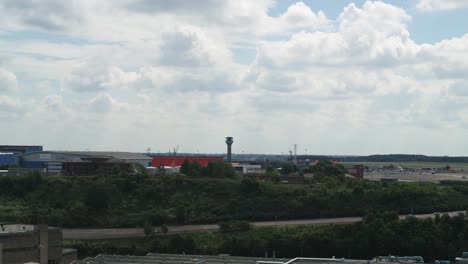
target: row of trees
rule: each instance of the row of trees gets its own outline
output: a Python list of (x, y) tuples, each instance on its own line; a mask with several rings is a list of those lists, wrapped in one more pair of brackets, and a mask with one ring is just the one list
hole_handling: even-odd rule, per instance
[(207, 166), (203, 167), (196, 161), (191, 161), (185, 160), (181, 166), (180, 172), (186, 175), (193, 177), (201, 177), (224, 178), (235, 178), (236, 174), (231, 165), (220, 161), (209, 162)]
[[(354, 216), (361, 216), (374, 209), (383, 210), (394, 210), (403, 214), (468, 209), (468, 186), (461, 185), (440, 187), (434, 184), (400, 183), (388, 186), (377, 182), (358, 181), (327, 176), (322, 179), (320, 184), (300, 185), (285, 185), (259, 181), (247, 177), (231, 176), (229, 171), (221, 177), (208, 177), (203, 175), (215, 175), (217, 170), (229, 170), (229, 168), (213, 166), (206, 169), (208, 173), (197, 177), (180, 175), (166, 175), (152, 177), (139, 173), (129, 174), (122, 172), (116, 174), (91, 177), (63, 177), (55, 176), (43, 177), (38, 174), (16, 177), (0, 177), (0, 221), (31, 223), (43, 222), (53, 225), (68, 227), (130, 227), (141, 226), (145, 223), (155, 226), (163, 224), (181, 224), (214, 223), (230, 220), (260, 221), (264, 220)], [(320, 165), (314, 173), (327, 175), (331, 169), (326, 163), (321, 169)]]
[[(209, 254), (214, 255), (223, 253), (240, 256), (251, 256), (264, 257), (266, 252), (271, 257), (274, 251), (277, 257), (292, 258), (299, 256), (328, 258), (334, 256), (339, 258), (360, 259), (371, 259), (377, 256), (395, 255), (400, 256), (422, 256), (426, 262), (437, 260), (452, 260), (462, 252), (467, 250), (468, 240), (468, 222), (464, 215), (452, 217), (445, 215), (438, 216), (434, 219), (419, 219), (411, 216), (399, 222), (397, 213), (393, 211), (371, 212), (366, 216), (364, 221), (357, 224), (274, 228), (259, 228), (251, 229), (243, 223), (226, 223), (225, 232), (198, 233), (179, 235), (159, 236), (143, 239), (99, 241), (92, 242), (68, 241), (65, 246), (75, 247), (82, 256), (93, 255), (98, 253), (117, 254), (146, 254), (146, 252), (200, 254)], [(231, 232), (233, 227), (244, 231)]]

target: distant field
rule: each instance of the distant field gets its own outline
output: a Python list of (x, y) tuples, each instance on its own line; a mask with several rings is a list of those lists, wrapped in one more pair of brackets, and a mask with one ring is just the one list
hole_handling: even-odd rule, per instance
[(390, 165), (392, 164), (396, 166), (400, 166), (404, 168), (410, 168), (415, 169), (428, 168), (428, 167), (432, 168), (436, 168), (443, 167), (449, 165), (452, 169), (459, 170), (463, 170), (467, 171), (468, 169), (468, 163), (454, 163), (432, 162), (342, 162), (343, 165), (355, 165), (359, 164), (370, 165)]

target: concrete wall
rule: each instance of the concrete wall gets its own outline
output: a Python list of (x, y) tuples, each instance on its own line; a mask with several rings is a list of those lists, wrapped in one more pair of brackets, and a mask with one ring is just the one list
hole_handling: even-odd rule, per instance
[(39, 254), (40, 264), (48, 264), (48, 229), (47, 225), (40, 225), (38, 226), (39, 230)]
[(38, 251), (38, 232), (34, 231), (28, 231), (26, 232), (14, 233), (10, 233), (0, 234), (0, 244), (3, 244), (3, 263), (13, 264), (29, 262), (34, 261), (38, 261), (39, 252)]
[(62, 230), (59, 228), (49, 228), (48, 235), (48, 256), (49, 260), (54, 260), (58, 262), (56, 263), (61, 263), (62, 253)]
[(0, 242), (3, 246), (2, 262), (0, 261), (1, 264), (21, 264), (29, 262), (46, 263), (62, 263), (62, 236), (61, 229), (57, 228), (47, 228), (47, 226), (40, 226), (44, 229), (39, 228), (29, 231), (12, 232), (0, 233)]

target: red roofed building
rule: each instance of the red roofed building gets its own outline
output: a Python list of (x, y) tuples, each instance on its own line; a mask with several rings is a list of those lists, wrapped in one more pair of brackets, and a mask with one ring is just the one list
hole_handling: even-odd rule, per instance
[(221, 156), (153, 156), (152, 159), (152, 166), (154, 167), (165, 166), (173, 167), (177, 167), (181, 166), (184, 161), (187, 160), (190, 162), (194, 162), (194, 161), (198, 163), (202, 166), (207, 166), (209, 162), (216, 161), (222, 161), (225, 159)]

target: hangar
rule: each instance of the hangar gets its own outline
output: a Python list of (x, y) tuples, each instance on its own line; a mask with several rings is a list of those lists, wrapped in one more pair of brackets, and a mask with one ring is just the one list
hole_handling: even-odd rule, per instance
[(15, 164), (16, 157), (21, 154), (31, 152), (42, 151), (44, 147), (40, 146), (36, 146), (14, 145), (0, 145), (0, 165), (11, 165)]
[(126, 169), (130, 168), (132, 164), (139, 164), (145, 167), (147, 167), (151, 165), (152, 158), (139, 153), (121, 152), (79, 151), (43, 151), (39, 152), (33, 152), (21, 154), (17, 158), (17, 163), (21, 168), (40, 169), (49, 174), (58, 174), (63, 173), (69, 175), (88, 175), (93, 174), (101, 170), (108, 170), (118, 165), (122, 169)]

